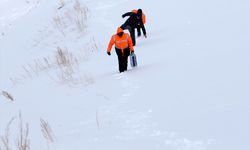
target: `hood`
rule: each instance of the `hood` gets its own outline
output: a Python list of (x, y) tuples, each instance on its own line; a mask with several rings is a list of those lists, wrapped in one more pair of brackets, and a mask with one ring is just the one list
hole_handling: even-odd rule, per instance
[(119, 27), (117, 30), (117, 34), (118, 33), (124, 32), (122, 28)]

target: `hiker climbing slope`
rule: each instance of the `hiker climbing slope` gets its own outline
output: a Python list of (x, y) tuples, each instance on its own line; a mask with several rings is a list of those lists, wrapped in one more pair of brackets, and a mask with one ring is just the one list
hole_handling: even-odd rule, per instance
[(127, 16), (129, 16), (129, 17), (126, 21), (121, 27), (123, 30), (129, 30), (131, 38), (132, 38), (133, 46), (137, 45), (136, 44), (135, 34), (135, 30), (138, 26), (139, 25), (142, 30), (145, 37), (147, 37), (146, 30), (143, 23), (142, 14), (142, 10), (140, 9), (138, 9), (137, 13), (133, 12), (128, 12), (122, 15), (123, 18)]
[(140, 37), (141, 35), (141, 30), (143, 30), (143, 25), (145, 29), (146, 20), (146, 16), (142, 11), (141, 9), (136, 10), (137, 9), (135, 9), (131, 11), (137, 14), (139, 11), (139, 13), (142, 12), (142, 25), (141, 22), (138, 22), (137, 27), (137, 36)]
[(129, 57), (130, 53), (134, 53), (134, 50), (132, 40), (129, 34), (125, 33), (124, 33), (123, 29), (119, 28), (118, 29), (116, 34), (112, 36), (108, 45), (107, 52), (108, 55), (111, 55), (112, 46), (115, 44), (115, 48), (118, 58), (119, 65), (119, 69), (120, 73), (125, 71), (127, 70), (128, 62), (128, 55)]

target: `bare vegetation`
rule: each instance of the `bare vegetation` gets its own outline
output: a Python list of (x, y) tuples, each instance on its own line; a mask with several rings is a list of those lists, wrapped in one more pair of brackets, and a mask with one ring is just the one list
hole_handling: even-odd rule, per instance
[[(75, 0), (74, 3), (74, 5), (69, 8), (65, 6), (65, 2), (63, 1), (61, 1), (57, 13), (53, 18), (53, 23), (58, 30), (65, 36), (66, 36), (67, 31), (69, 32), (74, 31), (77, 29), (78, 32), (83, 33), (85, 32), (87, 28), (88, 12), (89, 12), (88, 8), (77, 0)], [(66, 8), (62, 10), (63, 7), (65, 7)]]
[(9, 122), (6, 127), (5, 132), (3, 136), (1, 136), (0, 146), (0, 150), (11, 150), (10, 135), (10, 127), (15, 118), (13, 117)]
[[(94, 39), (90, 39), (92, 40), (86, 46), (86, 48), (83, 48), (73, 53), (71, 52), (66, 48), (57, 47), (57, 51), (56, 49), (55, 54), (53, 57), (44, 57), (40, 59), (36, 59), (30, 64), (23, 65), (21, 69), (23, 70), (23, 74), (19, 77), (11, 78), (10, 79), (13, 84), (14, 85), (19, 83), (25, 80), (32, 79), (38, 76), (42, 73), (44, 73), (49, 76), (49, 78), (58, 83), (62, 84), (66, 84), (70, 86), (81, 85), (89, 85), (94, 83), (92, 76), (88, 74), (84, 71), (80, 65), (81, 63), (86, 62), (93, 52), (97, 52), (98, 50), (98, 45)], [(14, 101), (14, 99), (11, 95), (7, 96), (5, 93), (5, 97), (12, 98)]]
[(42, 133), (44, 137), (48, 143), (53, 143), (54, 141), (54, 139), (53, 136), (54, 138), (52, 130), (47, 120), (46, 122), (44, 119), (40, 119), (40, 124)]
[(75, 14), (76, 15), (74, 19), (75, 22), (78, 28), (78, 31), (83, 32), (84, 32), (87, 27), (86, 21), (88, 16), (87, 17), (88, 9), (86, 6), (81, 5), (81, 3), (77, 0), (75, 2), (74, 8)]
[(65, 4), (64, 0), (60, 0), (59, 2), (59, 6), (58, 9), (60, 9), (64, 7), (65, 5)]
[(14, 101), (14, 99), (12, 95), (6, 91), (2, 91), (1, 95), (3, 95), (7, 100)]
[(64, 30), (67, 26), (66, 25), (63, 21), (63, 18), (61, 16), (57, 15), (53, 17), (53, 21), (57, 29), (65, 36), (65, 34)]
[(63, 49), (59, 47), (57, 48), (56, 57), (56, 61), (58, 66), (66, 67), (71, 66), (75, 64), (77, 64), (77, 59), (74, 59), (73, 55), (66, 49), (63, 50)]
[(96, 111), (96, 123), (99, 130), (100, 128), (100, 123), (99, 118), (98, 111)]
[[(38, 76), (42, 73), (45, 73), (49, 78), (58, 83), (62, 84), (66, 84), (71, 86), (80, 85), (88, 85), (94, 82), (93, 77), (83, 70), (83, 66), (80, 66), (80, 63), (86, 61), (91, 54), (99, 50), (98, 45), (93, 37), (86, 44), (77, 50), (67, 49), (61, 46), (56, 48), (54, 56), (47, 56), (33, 60), (31, 63), (22, 65), (22, 69), (23, 73), (16, 77), (10, 78), (10, 81), (15, 85), (22, 82), (26, 80), (32, 79)], [(47, 33), (43, 36), (43, 40), (52, 34), (57, 37), (62, 34), (65, 37), (60, 37), (59, 39), (66, 37), (68, 38), (69, 34), (77, 35), (77, 39), (81, 37), (85, 32), (87, 28), (87, 24), (89, 12), (88, 8), (78, 0), (64, 1), (66, 0), (59, 0), (59, 5), (57, 10), (56, 8), (56, 15), (53, 17), (52, 22), (55, 28), (47, 29), (40, 32)], [(54, 30), (59, 32), (59, 34), (54, 33)], [(37, 43), (37, 44), (41, 43), (42, 39)], [(53, 42), (56, 43), (61, 43), (59, 42)], [(77, 34), (80, 33), (80, 35)]]
[[(10, 150), (14, 149), (21, 150), (30, 150), (30, 146), (29, 131), (29, 127), (28, 123), (25, 123), (24, 125), (23, 121), (21, 113), (19, 114), (18, 129), (13, 129), (11, 129), (11, 125), (12, 125), (15, 119), (15, 117), (12, 118), (8, 123), (5, 130), (4, 135), (1, 135), (0, 138), (1, 136), (0, 146), (0, 150)], [(18, 130), (17, 135), (18, 136), (10, 136), (10, 131), (16, 131)]]
[[(29, 136), (30, 132), (29, 124), (28, 123), (24, 123), (23, 118), (21, 113), (19, 113), (18, 119), (17, 117), (13, 117), (8, 123), (2, 135), (0, 131), (0, 150), (30, 150), (31, 148), (30, 144), (31, 145)], [(40, 119), (40, 123), (41, 131), (43, 135), (46, 140), (48, 145), (48, 150), (49, 148), (49, 144), (54, 142), (54, 140), (55, 136), (54, 136), (51, 128), (48, 122), (43, 119)]]
[(77, 57), (76, 57), (66, 49), (62, 49), (59, 47), (58, 47), (56, 55), (57, 64), (59, 72), (57, 74), (57, 79), (59, 79), (58, 82), (65, 84), (71, 85), (84, 84), (91, 84), (92, 82), (92, 78), (88, 78), (86, 75), (82, 75), (80, 74), (79, 61), (77, 61), (81, 58)]
[(22, 116), (20, 112), (19, 117), (19, 135), (17, 139), (17, 149), (20, 150), (30, 150), (30, 146), (29, 131), (29, 125), (27, 122), (24, 126)]

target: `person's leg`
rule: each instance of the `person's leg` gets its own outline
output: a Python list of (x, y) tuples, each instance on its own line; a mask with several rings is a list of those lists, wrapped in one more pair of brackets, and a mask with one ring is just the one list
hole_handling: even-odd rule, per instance
[(124, 72), (124, 69), (123, 64), (124, 60), (123, 59), (125, 58), (123, 58), (121, 49), (115, 48), (118, 58), (119, 70), (120, 72)]
[(131, 49), (128, 48), (124, 49), (124, 62), (123, 60), (124, 64), (123, 62), (124, 68), (124, 70), (127, 71), (128, 62), (128, 58), (130, 54), (130, 50)]
[(122, 70), (125, 71), (126, 71), (126, 70), (125, 66), (126, 68), (125, 63), (125, 57), (124, 56), (120, 59), (122, 59), (122, 65), (121, 63), (122, 67)]
[(126, 25), (128, 26), (124, 26), (124, 30), (126, 30), (126, 28), (129, 32), (132, 39), (133, 45), (134, 47), (136, 43), (135, 36), (135, 28), (130, 27), (132, 26)]
[(135, 33), (135, 28), (131, 28), (131, 26), (129, 30), (130, 34), (131, 38), (132, 38), (133, 46), (137, 45), (136, 44)]
[(141, 30), (140, 26), (137, 26), (137, 34), (139, 38), (141, 35)]

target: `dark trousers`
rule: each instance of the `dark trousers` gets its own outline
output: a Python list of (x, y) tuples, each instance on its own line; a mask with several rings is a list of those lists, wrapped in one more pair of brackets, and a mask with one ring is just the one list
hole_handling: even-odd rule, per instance
[(133, 45), (134, 47), (136, 45), (135, 32), (135, 28), (130, 26), (130, 25), (123, 24), (121, 27), (124, 31), (125, 30), (127, 29), (129, 32), (132, 39)]
[(141, 35), (141, 27), (139, 26), (137, 26), (137, 34), (139, 38)]
[(122, 50), (117, 48), (115, 48), (118, 58), (119, 67), (119, 71), (122, 72), (126, 71), (127, 70), (128, 62), (128, 57), (130, 54), (130, 49), (128, 48), (124, 49), (122, 54)]

